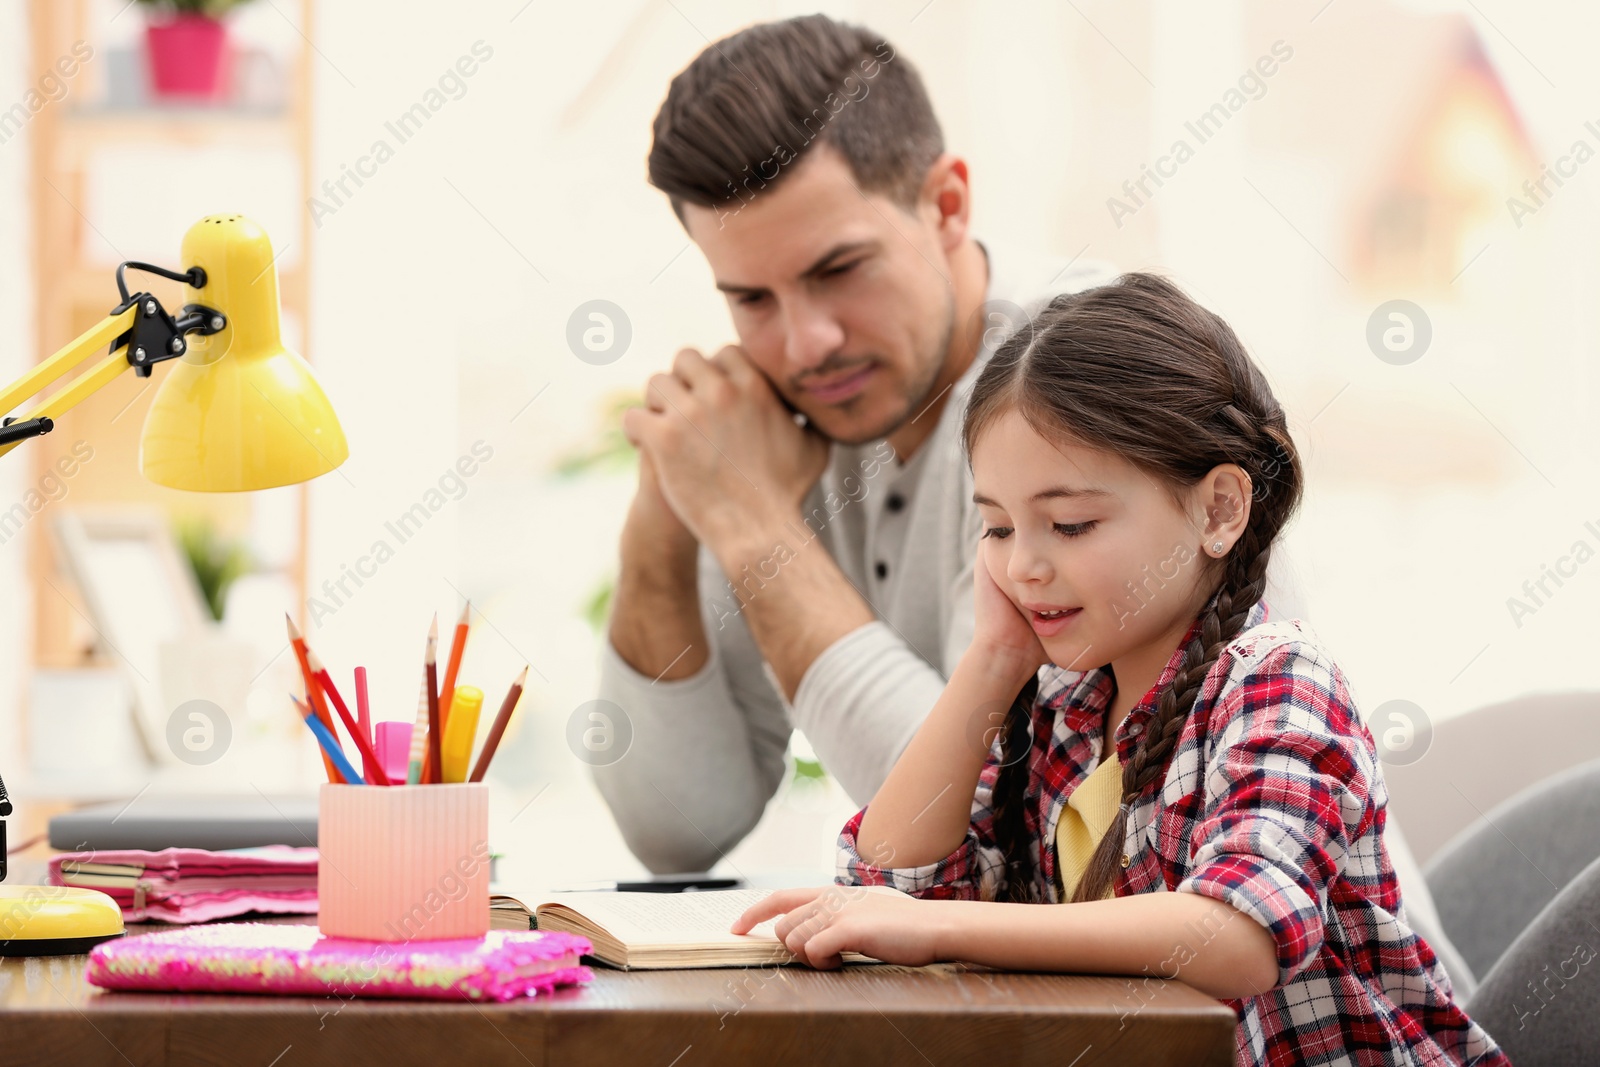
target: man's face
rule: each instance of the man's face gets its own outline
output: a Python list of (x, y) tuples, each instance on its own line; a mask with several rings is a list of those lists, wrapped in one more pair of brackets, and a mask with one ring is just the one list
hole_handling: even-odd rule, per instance
[(824, 143), (816, 146), (768, 188), (724, 209), (683, 206), (688, 233), (701, 249), (727, 299), (742, 348), (780, 394), (823, 434), (842, 443), (857, 444), (885, 437), (921, 412), (943, 365), (953, 329), (954, 301), (937, 211), (930, 198), (912, 213), (881, 195), (860, 193), (844, 158)]

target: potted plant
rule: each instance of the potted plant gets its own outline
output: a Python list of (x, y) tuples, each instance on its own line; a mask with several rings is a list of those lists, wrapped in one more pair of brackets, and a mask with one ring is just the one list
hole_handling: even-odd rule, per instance
[(229, 10), (249, 0), (138, 0), (152, 12), (146, 28), (146, 55), (152, 90), (156, 97), (198, 100), (216, 100), (226, 92), (229, 52), (226, 26), (222, 18)]
[(243, 541), (223, 535), (209, 518), (200, 515), (176, 522), (176, 540), (204, 598), (212, 622), (157, 643), (157, 682), (163, 709), (169, 717), (165, 746), (157, 746), (154, 755), (163, 763), (181, 762), (196, 767), (212, 764), (226, 755), (234, 724), (243, 723), (254, 678), (260, 674), (256, 649), (249, 640), (227, 633), (222, 626), (229, 590), (237, 579), (257, 568)]
[(236, 580), (255, 569), (255, 563), (244, 542), (222, 536), (212, 521), (204, 517), (192, 517), (175, 523), (178, 543), (194, 574), (213, 620), (220, 622), (224, 616), (228, 591)]

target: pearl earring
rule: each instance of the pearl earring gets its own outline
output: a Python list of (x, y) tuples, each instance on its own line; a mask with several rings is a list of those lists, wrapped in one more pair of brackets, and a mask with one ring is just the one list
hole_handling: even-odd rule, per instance
[(1212, 544), (1211, 548), (1213, 555), (1221, 555), (1224, 548), (1223, 542), (1219, 540)]

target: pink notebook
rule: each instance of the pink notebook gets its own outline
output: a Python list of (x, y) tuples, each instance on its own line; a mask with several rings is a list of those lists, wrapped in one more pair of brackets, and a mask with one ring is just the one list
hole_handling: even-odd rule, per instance
[(392, 943), (324, 937), (314, 925), (261, 923), (228, 923), (190, 927), (128, 937), (100, 944), (91, 951), (85, 974), (91, 984), (113, 990), (303, 994), (332, 994), (341, 998), (372, 997), (489, 1001), (507, 1001), (590, 980), (593, 974), (578, 961), (593, 946), (583, 937), (556, 932), (491, 931), (479, 938)]
[(122, 908), (125, 921), (202, 922), (253, 912), (288, 914), (314, 914), (318, 911), (317, 884), (318, 852), (316, 848), (298, 848), (281, 845), (222, 851), (172, 847), (161, 851), (113, 850), (60, 853), (49, 861), (48, 883), (93, 888), (111, 895)]

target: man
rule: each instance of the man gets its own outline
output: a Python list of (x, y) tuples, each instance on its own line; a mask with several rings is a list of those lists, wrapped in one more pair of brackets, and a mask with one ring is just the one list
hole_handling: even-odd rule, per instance
[(887, 42), (864, 30), (811, 16), (750, 28), (708, 48), (674, 80), (655, 122), (649, 172), (708, 261), (727, 300), (740, 343), (708, 357), (688, 348), (646, 386), (646, 406), (625, 413), (623, 430), (640, 451), (640, 483), (625, 525), (609, 640), (603, 652), (600, 695), (620, 708), (631, 738), (626, 755), (593, 773), (633, 852), (658, 873), (709, 868), (752, 828), (783, 779), (789, 733), (798, 725), (854, 801), (866, 803), (931, 707), (972, 634), (972, 568), (980, 527), (959, 435), (962, 401), (984, 359), (1030, 304), (1110, 277), (1091, 270), (1031, 272), (990, 255), (969, 233), (968, 167), (948, 152), (919, 76)]

